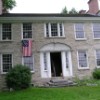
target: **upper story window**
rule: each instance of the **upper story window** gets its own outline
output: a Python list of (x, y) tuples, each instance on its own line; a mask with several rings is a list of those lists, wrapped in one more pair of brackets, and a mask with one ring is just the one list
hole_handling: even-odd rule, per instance
[(9, 71), (12, 67), (12, 54), (2, 54), (2, 72), (4, 73)]
[(12, 33), (11, 24), (9, 23), (6, 23), (2, 24), (2, 40), (11, 40), (12, 38)]
[(62, 23), (46, 23), (45, 26), (45, 30), (46, 28), (45, 32), (45, 36), (48, 37), (64, 37), (64, 27)]
[(32, 24), (30, 23), (23, 23), (23, 39), (31, 39), (32, 37)]
[(81, 70), (83, 67), (83, 69), (88, 67), (87, 60), (87, 52), (84, 50), (79, 50), (78, 53), (78, 64), (80, 65), (78, 65)]
[(94, 38), (99, 38), (100, 40), (100, 23), (93, 23), (93, 30)]
[(96, 50), (96, 59), (97, 67), (100, 67), (100, 50)]
[(76, 39), (84, 39), (85, 38), (84, 27), (82, 23), (76, 23), (75, 26), (75, 35)]
[(35, 71), (34, 70), (34, 63), (33, 56), (26, 56), (28, 57), (23, 57), (23, 64), (30, 68), (31, 72)]

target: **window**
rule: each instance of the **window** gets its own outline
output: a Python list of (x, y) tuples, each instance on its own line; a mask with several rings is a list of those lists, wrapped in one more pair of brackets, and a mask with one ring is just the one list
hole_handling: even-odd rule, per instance
[(30, 23), (23, 23), (23, 39), (28, 39), (32, 38), (32, 24)]
[(9, 23), (6, 23), (2, 24), (2, 40), (11, 40), (12, 36), (10, 35), (12, 34), (11, 29), (11, 24)]
[(44, 55), (44, 70), (47, 70), (47, 56), (45, 52)]
[(23, 64), (30, 68), (31, 71), (34, 71), (34, 61), (33, 63), (34, 59), (33, 61), (33, 56), (28, 56), (30, 57), (23, 57)]
[(64, 36), (64, 32), (63, 25), (62, 23), (48, 23), (44, 24), (46, 25), (46, 37), (63, 37)]
[(100, 66), (100, 50), (96, 50), (96, 60), (97, 66)]
[(83, 68), (86, 67), (84, 68), (88, 67), (87, 62), (87, 55), (86, 51), (82, 50), (79, 50), (78, 53), (78, 58), (79, 68)]
[(93, 23), (93, 30), (94, 38), (100, 38), (100, 23)]
[(8, 72), (10, 68), (11, 70), (12, 67), (12, 54), (2, 54), (2, 72)]
[(80, 39), (85, 38), (84, 32), (83, 25), (82, 23), (78, 23), (76, 24), (75, 25), (75, 33), (76, 39)]
[(68, 53), (66, 51), (66, 68), (69, 68), (69, 64), (68, 57)]

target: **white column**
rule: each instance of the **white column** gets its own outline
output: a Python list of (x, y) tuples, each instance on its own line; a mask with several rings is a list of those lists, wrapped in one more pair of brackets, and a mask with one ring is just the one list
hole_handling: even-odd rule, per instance
[(41, 52), (40, 55), (40, 65), (41, 75), (42, 79), (44, 76), (43, 71), (44, 73), (43, 68), (44, 70), (43, 65), (44, 67), (43, 61), (44, 63), (43, 58), (43, 52)]
[(69, 50), (68, 52), (69, 64), (69, 66), (70, 76), (73, 76), (72, 66), (72, 62), (71, 53)]
[(51, 78), (51, 63), (50, 56), (50, 52), (47, 52), (47, 61), (48, 73), (48, 78)]
[(65, 78), (67, 76), (66, 67), (66, 61), (65, 52), (63, 52), (65, 51), (61, 52), (62, 64), (62, 73)]

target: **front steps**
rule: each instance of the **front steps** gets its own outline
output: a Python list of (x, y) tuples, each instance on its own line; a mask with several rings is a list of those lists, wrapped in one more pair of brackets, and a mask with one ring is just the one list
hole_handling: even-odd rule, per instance
[(71, 80), (63, 79), (51, 79), (50, 81), (43, 85), (46, 87), (60, 87), (73, 86), (78, 85)]

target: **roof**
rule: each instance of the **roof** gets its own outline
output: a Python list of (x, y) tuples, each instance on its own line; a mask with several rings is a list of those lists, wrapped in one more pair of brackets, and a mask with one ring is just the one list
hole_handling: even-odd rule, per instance
[(1, 15), (0, 16), (1, 17), (100, 17), (96, 15), (84, 14), (62, 14), (58, 13), (54, 14), (50, 13), (48, 14), (44, 14), (40, 13), (42, 14), (38, 13), (40, 14), (27, 13), (5, 13)]

